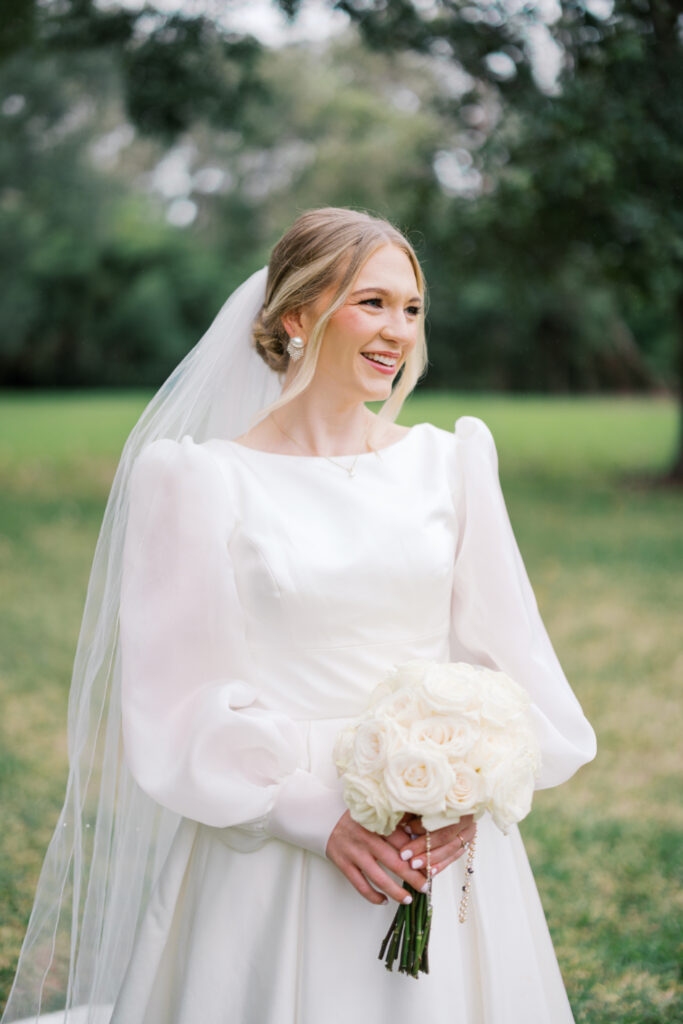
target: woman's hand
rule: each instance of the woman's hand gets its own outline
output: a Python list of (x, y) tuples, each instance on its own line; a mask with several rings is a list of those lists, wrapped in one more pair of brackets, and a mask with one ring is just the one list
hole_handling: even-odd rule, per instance
[[(472, 815), (466, 815), (456, 824), (439, 829), (430, 832), (430, 861), (433, 875), (441, 872), (446, 867), (461, 857), (465, 852), (465, 844), (472, 840), (476, 833), (476, 827)], [(413, 869), (424, 871), (426, 876), (427, 867), (426, 848), (426, 832), (419, 818), (415, 817), (402, 822), (394, 835), (390, 838), (395, 845), (398, 837), (397, 851), (402, 859), (409, 863)], [(409, 832), (414, 837), (410, 839)]]
[(373, 904), (384, 904), (387, 896), (401, 903), (410, 901), (410, 897), (398, 882), (383, 869), (387, 868), (418, 891), (426, 888), (426, 874), (412, 868), (408, 862), (400, 856), (398, 845), (408, 841), (401, 824), (391, 836), (385, 837), (367, 830), (357, 823), (347, 810), (338, 821), (328, 840), (326, 854), (363, 897)]

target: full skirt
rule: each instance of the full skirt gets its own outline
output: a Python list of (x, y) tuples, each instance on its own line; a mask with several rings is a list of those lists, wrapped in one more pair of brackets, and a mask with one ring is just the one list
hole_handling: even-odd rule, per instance
[(387, 970), (377, 953), (397, 906), (392, 900), (379, 908), (364, 900), (330, 861), (274, 838), (248, 854), (226, 845), (224, 832), (183, 819), (143, 922), (111, 1024), (360, 1024), (408, 1024), (420, 1019), (435, 1024), (571, 1024), (573, 1019), (540, 900), (517, 827), (504, 837), (487, 817), (480, 821), (467, 921), (462, 925), (457, 919), (464, 878), (464, 856), (434, 879), (434, 912), (429, 954), (431, 971), (415, 979)]

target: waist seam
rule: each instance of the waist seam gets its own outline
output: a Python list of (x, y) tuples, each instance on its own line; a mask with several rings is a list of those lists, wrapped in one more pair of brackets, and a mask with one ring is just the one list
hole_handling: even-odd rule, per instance
[(360, 643), (325, 645), (318, 646), (310, 645), (270, 643), (248, 640), (249, 647), (271, 650), (291, 650), (299, 652), (344, 650), (355, 649), (362, 650), (391, 645), (401, 645), (413, 643), (436, 636), (446, 637), (450, 630), (450, 620), (446, 620), (439, 628), (421, 634), (402, 637), (395, 637), (371, 643)]

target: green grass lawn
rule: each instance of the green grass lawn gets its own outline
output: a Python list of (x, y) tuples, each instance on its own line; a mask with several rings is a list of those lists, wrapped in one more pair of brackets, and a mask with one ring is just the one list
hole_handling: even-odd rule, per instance
[[(429, 420), (449, 431), (460, 414), (480, 415), (494, 431), (509, 511), (546, 625), (568, 676), (598, 734), (599, 756), (564, 787), (539, 793), (523, 831), (578, 1024), (663, 1024), (683, 1019), (680, 979), (680, 852), (683, 815), (679, 793), (680, 743), (675, 681), (683, 676), (679, 618), (683, 600), (683, 494), (643, 484), (672, 459), (677, 415), (671, 401), (643, 399), (554, 399), (417, 393), (399, 419), (406, 424)], [(66, 700), (89, 569), (106, 497), (123, 441), (145, 403), (142, 393), (0, 396), (0, 807), (0, 1007), (4, 1004), (30, 907), (41, 860), (61, 803), (66, 770)]]

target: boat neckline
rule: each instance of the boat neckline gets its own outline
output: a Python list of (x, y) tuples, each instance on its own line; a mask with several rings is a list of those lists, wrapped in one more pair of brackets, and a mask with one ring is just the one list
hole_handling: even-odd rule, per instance
[(318, 461), (322, 460), (351, 459), (359, 459), (369, 456), (380, 455), (393, 449), (398, 448), (410, 439), (417, 427), (423, 427), (424, 423), (412, 425), (404, 436), (391, 444), (375, 450), (358, 453), (348, 453), (331, 456), (273, 452), (248, 446), (232, 439), (228, 439), (229, 444), (243, 451), (252, 452), (258, 455), (276, 458), (304, 460), (308, 459)]

